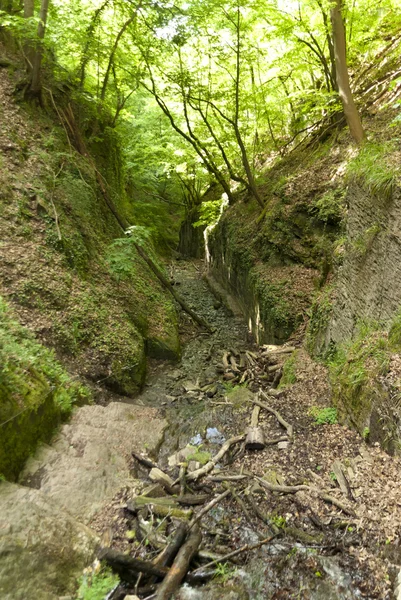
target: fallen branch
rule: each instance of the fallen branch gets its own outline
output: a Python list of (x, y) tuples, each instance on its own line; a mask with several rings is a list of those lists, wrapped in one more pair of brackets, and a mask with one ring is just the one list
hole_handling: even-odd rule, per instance
[(175, 503), (171, 502), (167, 504), (159, 501), (164, 499), (153, 499), (137, 497), (136, 499), (127, 503), (127, 509), (131, 512), (136, 513), (143, 508), (147, 508), (156, 515), (162, 517), (173, 517), (186, 520), (190, 519), (193, 513), (192, 509), (188, 510), (181, 509), (176, 507)]
[(277, 536), (273, 535), (273, 536), (268, 537), (253, 545), (247, 544), (238, 549), (223, 556), (218, 560), (214, 560), (196, 569), (191, 573), (192, 575), (202, 570), (202, 569), (206, 569), (212, 566), (218, 562), (224, 562), (231, 559), (240, 554), (247, 551), (251, 551), (259, 548), (273, 540)]
[[(286, 429), (288, 437), (292, 440), (293, 434), (293, 426), (286, 421), (280, 414), (280, 413), (263, 402), (259, 400), (252, 399), (251, 402), (263, 408), (275, 416), (281, 425)], [(261, 390), (260, 392), (268, 401), (268, 396)]]
[(354, 511), (346, 506), (341, 502), (335, 498), (329, 495), (324, 491), (319, 490), (311, 486), (306, 485), (290, 486), (278, 485), (272, 484), (258, 477), (255, 478), (260, 484), (271, 492), (275, 492), (287, 494), (294, 494), (300, 491), (307, 491), (316, 493), (320, 499), (337, 507), (344, 512), (349, 515), (355, 517), (356, 515)]
[(208, 512), (215, 506), (231, 493), (231, 489), (227, 489), (227, 490), (215, 498), (209, 503), (198, 513), (194, 516), (189, 525), (189, 529), (193, 528), (199, 521)]
[(264, 434), (262, 429), (258, 425), (259, 418), (259, 414), (261, 409), (257, 404), (253, 409), (250, 425), (248, 429), (245, 444), (245, 448), (255, 450), (261, 450), (265, 448)]
[(178, 491), (174, 487), (175, 483), (171, 477), (167, 474), (157, 467), (153, 467), (149, 473), (149, 478), (153, 483), (157, 483), (161, 485), (168, 493), (172, 495)]
[(99, 555), (99, 560), (104, 560), (112, 569), (114, 571), (119, 574), (122, 580), (135, 584), (137, 579), (138, 573), (143, 573), (161, 578), (165, 577), (169, 570), (168, 568), (154, 565), (153, 562), (141, 560), (119, 552), (110, 548), (106, 548), (101, 551)]
[(244, 440), (246, 436), (242, 434), (231, 438), (224, 443), (218, 453), (207, 464), (200, 468), (187, 475), (187, 481), (194, 481), (200, 478), (210, 472), (223, 457), (227, 453), (231, 446)]
[(138, 253), (146, 263), (162, 284), (170, 293), (173, 297), (180, 305), (185, 312), (190, 315), (193, 320), (199, 325), (211, 333), (212, 328), (205, 320), (192, 310), (189, 306), (176, 292), (174, 288), (168, 280), (141, 246), (134, 241), (134, 245)]
[(258, 482), (265, 488), (272, 492), (276, 492), (286, 494), (294, 494), (300, 491), (310, 491), (314, 489), (307, 485), (290, 486), (273, 484), (259, 477), (255, 477)]
[(185, 540), (188, 532), (188, 524), (183, 522), (179, 524), (179, 525), (172, 539), (165, 548), (158, 556), (153, 562), (155, 566), (169, 567), (172, 563)]
[(185, 577), (189, 568), (190, 563), (193, 557), (196, 553), (200, 545), (202, 537), (199, 527), (194, 527), (185, 543), (181, 547), (176, 557), (172, 566), (159, 587), (156, 594), (156, 600), (169, 600), (179, 586), (181, 582)]
[(201, 494), (197, 495), (193, 494), (193, 495), (188, 494), (186, 495), (178, 496), (176, 499), (179, 504), (191, 506), (204, 504), (209, 498), (210, 496), (207, 494)]
[(141, 464), (143, 466), (150, 469), (157, 468), (159, 466), (146, 457), (134, 451), (131, 451), (131, 454), (135, 460)]

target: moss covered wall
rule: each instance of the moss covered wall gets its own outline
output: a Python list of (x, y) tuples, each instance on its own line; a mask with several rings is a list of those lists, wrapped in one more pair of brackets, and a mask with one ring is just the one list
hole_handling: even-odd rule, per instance
[(298, 261), (294, 261), (295, 255), (294, 244), (286, 244), (291, 233), (287, 220), (266, 214), (261, 216), (256, 206), (252, 203), (239, 202), (224, 213), (219, 223), (209, 237), (210, 264), (209, 273), (222, 284), (238, 299), (250, 329), (258, 343), (283, 343), (305, 319), (305, 311), (309, 307), (318, 273), (313, 260), (309, 255), (309, 262), (305, 257), (306, 266), (302, 261), (302, 253), (308, 254), (305, 248), (299, 250)]

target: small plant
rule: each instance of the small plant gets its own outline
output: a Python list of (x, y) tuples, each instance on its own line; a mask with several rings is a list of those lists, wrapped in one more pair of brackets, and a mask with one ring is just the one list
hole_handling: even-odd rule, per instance
[(312, 408), (308, 411), (308, 415), (314, 418), (316, 424), (320, 425), (325, 424), (337, 424), (337, 409), (333, 407), (320, 408), (318, 407), (310, 407)]
[(397, 172), (389, 167), (386, 158), (391, 151), (391, 147), (387, 144), (367, 143), (355, 158), (349, 162), (347, 172), (348, 176), (357, 180), (373, 195), (383, 197), (386, 201), (392, 198), (396, 180)]
[(370, 434), (370, 430), (369, 427), (365, 427), (362, 434), (363, 439), (366, 441), (368, 440)]
[(203, 465), (207, 464), (211, 459), (211, 454), (208, 452), (199, 450), (195, 450), (194, 453), (189, 456), (188, 456), (187, 460), (189, 461), (191, 460), (196, 461)]
[(224, 584), (235, 575), (236, 569), (232, 567), (226, 563), (217, 563), (215, 570), (215, 578), (221, 580), (219, 581)]
[(105, 597), (119, 582), (118, 576), (114, 575), (110, 569), (106, 568), (102, 568), (99, 572), (94, 572), (89, 574), (85, 574), (81, 579), (77, 597), (78, 600), (103, 600)]
[(380, 224), (376, 223), (367, 229), (353, 242), (351, 246), (353, 251), (358, 255), (362, 257), (366, 256), (371, 249), (374, 241), (382, 229)]
[(325, 223), (337, 223), (341, 221), (344, 215), (345, 204), (344, 201), (345, 194), (344, 190), (329, 190), (315, 201), (312, 210), (316, 215), (319, 220)]
[(282, 529), (285, 527), (286, 523), (286, 518), (280, 515), (271, 515), (270, 518), (270, 522), (280, 529)]
[(330, 476), (331, 480), (335, 482), (337, 481), (337, 477), (335, 473), (332, 471), (331, 473), (330, 471)]

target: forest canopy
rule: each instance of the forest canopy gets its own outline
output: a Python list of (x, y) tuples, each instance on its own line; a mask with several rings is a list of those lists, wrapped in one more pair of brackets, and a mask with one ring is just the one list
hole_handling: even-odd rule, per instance
[[(344, 120), (337, 72), (333, 13), (337, 5), (344, 24), (350, 86), (357, 105), (363, 103), (368, 89), (372, 93), (372, 65), (394, 61), (394, 69), (387, 69), (396, 84), (401, 74), (398, 68), (401, 21), (401, 0), (336, 0), (202, 0), (174, 1), (119, 0), (25, 0), (24, 6), (10, 0), (0, 2), (0, 24), (11, 31), (23, 49), (29, 70), (33, 65), (30, 56), (41, 50), (43, 72), (51, 72), (55, 85), (67, 87), (73, 96), (84, 98), (106, 127), (116, 129), (124, 140), (128, 174), (137, 193), (145, 197), (182, 204), (188, 208), (199, 203), (202, 196), (213, 182), (218, 182), (229, 199), (237, 188), (246, 190), (263, 206), (258, 190), (258, 179), (267, 166), (312, 134), (321, 136)], [(376, 85), (378, 92), (383, 83), (378, 76)]]

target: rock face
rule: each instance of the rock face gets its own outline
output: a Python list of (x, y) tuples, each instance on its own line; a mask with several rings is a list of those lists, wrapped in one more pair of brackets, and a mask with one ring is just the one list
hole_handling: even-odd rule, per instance
[(343, 265), (340, 270), (336, 291), (336, 300), (334, 304), (332, 317), (326, 339), (330, 341), (339, 342), (352, 337), (355, 332), (358, 320), (373, 319), (389, 325), (401, 306), (401, 237), (399, 233), (401, 229), (401, 191), (397, 188), (391, 200), (371, 196), (355, 182), (350, 188), (348, 194), (349, 208), (347, 226), (347, 245)]
[(60, 505), (84, 523), (88, 523), (94, 514), (106, 503), (111, 500), (120, 488), (133, 482), (129, 467), (132, 450), (142, 451), (145, 446), (149, 452), (157, 450), (168, 422), (158, 418), (156, 409), (114, 402), (105, 407), (97, 406), (85, 406), (78, 410), (69, 423), (63, 426), (52, 446), (42, 446), (33, 458), (28, 461), (20, 479), (21, 483), (39, 489), (46, 495), (57, 501)]
[(121, 488), (128, 485), (134, 488), (136, 481), (130, 473), (131, 450), (152, 452), (157, 450), (162, 441), (167, 422), (160, 418), (156, 409), (115, 402), (105, 406), (85, 406), (77, 410), (69, 423), (64, 425), (51, 446), (43, 444), (28, 462), (20, 478), (21, 485), (0, 482), (0, 598), (7, 600), (25, 600), (32, 597), (33, 589), (38, 600), (51, 600), (74, 592), (77, 579), (85, 566), (91, 563), (96, 549), (97, 537), (87, 526), (94, 514), (109, 502)]
[(76, 578), (80, 576), (83, 568), (91, 562), (98, 541), (93, 532), (62, 509), (58, 503), (39, 491), (3, 481), (0, 485), (0, 597), (4, 600), (24, 600), (34, 597), (38, 600), (53, 600), (62, 595), (74, 592)]

